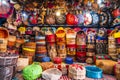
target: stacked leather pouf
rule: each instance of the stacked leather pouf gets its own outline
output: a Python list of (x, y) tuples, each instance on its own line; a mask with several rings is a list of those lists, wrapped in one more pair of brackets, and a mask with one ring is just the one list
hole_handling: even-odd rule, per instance
[(68, 29), (66, 33), (66, 38), (67, 50), (67, 54), (68, 56), (73, 58), (75, 61), (76, 49), (76, 32), (72, 29)]
[(35, 37), (36, 41), (36, 59), (37, 61), (41, 61), (43, 57), (46, 57), (47, 55), (46, 43), (45, 38), (45, 34), (44, 36), (41, 32), (41, 34), (39, 34)]
[(16, 40), (16, 36), (10, 35), (9, 34), (8, 43), (8, 47), (10, 48), (14, 47)]
[(117, 59), (120, 59), (120, 35), (119, 28), (116, 28), (115, 30), (114, 37), (116, 40), (116, 48), (117, 46), (116, 51), (117, 51), (115, 55), (114, 53), (114, 57)]
[(104, 28), (100, 28), (98, 31), (96, 39), (96, 53), (99, 54), (106, 54), (107, 52), (107, 39), (106, 38), (107, 34), (107, 30)]
[(86, 58), (86, 33), (85, 35), (84, 31), (81, 31), (77, 32), (76, 42), (77, 48), (76, 55), (77, 61), (81, 62), (85, 62)]
[(8, 30), (4, 28), (0, 28), (0, 52), (6, 52), (7, 50), (7, 46), (8, 42), (9, 34)]
[(35, 42), (27, 42), (23, 44), (22, 49), (23, 55), (28, 57), (29, 59), (29, 64), (32, 64), (33, 63), (34, 55), (35, 57), (36, 44)]
[(47, 46), (48, 54), (52, 61), (53, 59), (53, 58), (57, 56), (56, 45), (55, 41), (56, 42), (55, 38), (55, 34), (54, 34), (49, 31), (48, 33), (47, 31), (46, 38)]
[(16, 36), (16, 43), (15, 41), (16, 52), (19, 53), (21, 52), (21, 46), (25, 41), (22, 35), (19, 35), (21, 34), (17, 31), (15, 32)]
[(66, 50), (66, 45), (65, 32), (63, 28), (61, 27), (57, 29), (56, 34), (56, 41), (57, 47), (58, 57), (62, 58), (64, 60), (65, 59), (67, 55)]
[(119, 59), (120, 59), (120, 41), (116, 41), (119, 42), (117, 45), (117, 54), (116, 54), (118, 58)]
[(86, 57), (87, 55), (86, 62), (86, 63), (91, 64), (95, 63), (94, 62), (95, 48), (95, 30), (91, 29), (89, 29), (86, 31), (87, 37), (87, 50)]
[(116, 40), (113, 36), (113, 32), (115, 31), (112, 31), (109, 36), (108, 39), (108, 51), (109, 57), (110, 55), (112, 59), (114, 60), (118, 59), (117, 58), (116, 45)]

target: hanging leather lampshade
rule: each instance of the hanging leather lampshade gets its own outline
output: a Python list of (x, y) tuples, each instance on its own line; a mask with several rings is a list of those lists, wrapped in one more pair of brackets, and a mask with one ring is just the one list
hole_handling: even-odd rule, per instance
[(34, 14), (30, 15), (29, 14), (28, 21), (31, 25), (35, 25), (38, 24), (38, 16), (35, 12)]
[(74, 19), (75, 21), (74, 15), (70, 13), (69, 12), (66, 16), (66, 21), (68, 25), (73, 25), (74, 23)]
[(115, 9), (115, 11), (114, 9), (112, 13), (115, 19), (117, 17), (120, 16), (120, 9)]
[(107, 24), (108, 20), (108, 16), (106, 12), (100, 12), (99, 16), (100, 14), (100, 25), (102, 26)]
[(68, 25), (74, 25), (78, 23), (78, 18), (74, 15), (70, 13), (69, 12), (66, 16), (66, 21)]
[(84, 17), (82, 13), (78, 13), (80, 14), (77, 14), (78, 22), (78, 24), (83, 24), (84, 22)]
[(66, 19), (65, 15), (59, 15), (61, 16), (56, 16), (56, 23), (59, 24), (64, 24), (66, 20)]
[(84, 15), (84, 25), (86, 25), (86, 26), (91, 24), (92, 22), (92, 17), (90, 13), (91, 12), (85, 12)]
[(110, 11), (107, 11), (108, 17), (108, 24), (111, 24), (113, 21), (113, 17)]
[(98, 14), (93, 11), (91, 13), (92, 17), (93, 21), (92, 19), (92, 24), (95, 25), (97, 25), (99, 22), (99, 18)]
[(55, 16), (51, 14), (52, 15), (47, 15), (46, 18), (46, 23), (50, 25), (51, 24), (55, 24)]

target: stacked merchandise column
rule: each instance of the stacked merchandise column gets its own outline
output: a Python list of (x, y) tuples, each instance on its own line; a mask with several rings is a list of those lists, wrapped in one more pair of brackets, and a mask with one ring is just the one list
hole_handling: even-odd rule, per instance
[[(7, 48), (7, 52), (9, 53), (18, 55), (18, 52), (16, 46), (15, 48), (16, 38), (15, 34), (9, 34)], [(8, 68), (12, 67), (11, 68), (13, 67), (13, 78), (15, 76), (17, 69), (17, 64), (14, 65), (13, 65), (9, 67)], [(17, 63), (17, 56), (15, 59), (15, 56), (12, 56), (11, 55), (11, 60), (9, 61), (13, 62), (16, 62)], [(14, 60), (12, 61), (12, 57), (13, 57)], [(10, 60), (8, 59), (7, 59), (8, 61)], [(7, 67), (5, 68), (7, 69)], [(5, 59), (4, 58), (4, 60), (5, 60)], [(7, 61), (6, 60), (6, 62), (7, 62)], [(11, 62), (9, 62), (9, 63), (10, 63)], [(6, 71), (7, 71), (8, 70), (6, 70)]]
[(81, 30), (82, 31), (77, 32), (76, 43), (77, 47), (76, 56), (78, 62), (85, 62), (86, 58), (86, 36), (85, 32)]
[(17, 52), (16, 51), (15, 48), (16, 36), (12, 35), (9, 35), (8, 42), (8, 52), (13, 53)]
[(117, 52), (116, 47), (117, 49), (116, 44), (116, 40), (113, 35), (115, 31), (114, 29), (110, 34), (108, 38), (108, 51), (109, 57), (110, 55), (113, 60), (117, 60)]
[(120, 40), (119, 43), (117, 45), (117, 51), (118, 59), (120, 62)]
[(29, 59), (29, 64), (32, 64), (33, 62), (34, 57), (35, 55), (36, 47), (36, 43), (34, 42), (27, 42), (22, 45), (22, 49), (23, 55), (28, 57)]
[(61, 27), (57, 29), (56, 34), (56, 41), (57, 47), (58, 57), (59, 57), (64, 60), (65, 59), (67, 54), (66, 53), (66, 43), (65, 34), (65, 30)]
[(95, 48), (95, 37), (96, 31), (94, 29), (90, 29), (90, 28), (86, 31), (87, 37), (87, 51), (86, 56), (87, 54), (86, 63), (91, 64), (95, 63), (94, 62)]
[(117, 31), (114, 35), (115, 40), (116, 38), (116, 41), (117, 45), (116, 43), (117, 50), (117, 54), (116, 55), (118, 59), (119, 62), (120, 58), (120, 32), (118, 28), (118, 33)]
[(0, 28), (0, 52), (3, 53), (1, 52), (6, 52), (7, 50), (7, 46), (8, 42), (9, 34), (8, 30), (4, 28)]
[[(14, 54), (15, 53), (9, 54), (9, 52), (7, 51), (8, 41), (8, 40), (11, 41), (9, 38), (9, 34), (8, 30), (4, 28), (0, 28), (0, 80), (11, 80), (14, 75), (16, 71), (13, 69), (16, 69), (16, 65), (18, 57), (18, 55)], [(9, 45), (10, 47), (10, 44)]]
[(38, 61), (42, 61), (42, 58), (47, 56), (47, 51), (46, 46), (45, 35), (44, 35), (41, 33), (39, 31), (35, 38), (36, 42), (36, 49), (35, 60)]
[(20, 54), (22, 52), (21, 47), (21, 46), (25, 41), (23, 37), (23, 35), (21, 35), (19, 31), (17, 31), (15, 32), (16, 36), (16, 40), (15, 45), (16, 49), (16, 53)]
[(67, 54), (68, 56), (73, 58), (75, 61), (76, 49), (76, 33), (74, 29), (68, 29), (66, 32), (66, 38), (67, 50)]
[(100, 28), (97, 33), (96, 40), (96, 51), (97, 55), (101, 56), (100, 57), (107, 53), (107, 39), (106, 38), (107, 34), (107, 30), (104, 28)]
[(49, 29), (46, 33), (46, 40), (47, 44), (48, 54), (52, 61), (57, 55), (56, 46), (56, 42), (55, 38), (56, 38), (54, 33), (50, 30)]

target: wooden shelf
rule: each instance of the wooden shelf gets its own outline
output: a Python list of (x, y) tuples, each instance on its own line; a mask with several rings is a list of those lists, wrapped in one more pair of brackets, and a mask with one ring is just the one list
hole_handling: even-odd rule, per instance
[(69, 27), (73, 28), (71, 27), (75, 28), (74, 27), (87, 28), (104, 28), (102, 27), (107, 28), (115, 28), (116, 26), (120, 26), (120, 23), (112, 26), (107, 25), (103, 26), (95, 25), (86, 25), (88, 26), (80, 25), (65, 25), (67, 24), (61, 25), (48, 25), (44, 24), (36, 25), (29, 25), (29, 27), (39, 26), (40, 27), (57, 27), (55, 28), (60, 27)]

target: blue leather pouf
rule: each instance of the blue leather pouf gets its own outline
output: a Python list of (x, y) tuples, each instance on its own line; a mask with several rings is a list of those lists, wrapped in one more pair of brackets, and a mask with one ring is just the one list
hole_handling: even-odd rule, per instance
[(43, 57), (42, 60), (42, 62), (50, 62), (50, 57)]
[(69, 64), (73, 64), (73, 58), (69, 57), (66, 57), (65, 59), (65, 63)]
[(46, 57), (46, 54), (35, 54), (35, 61), (42, 62), (42, 58)]

